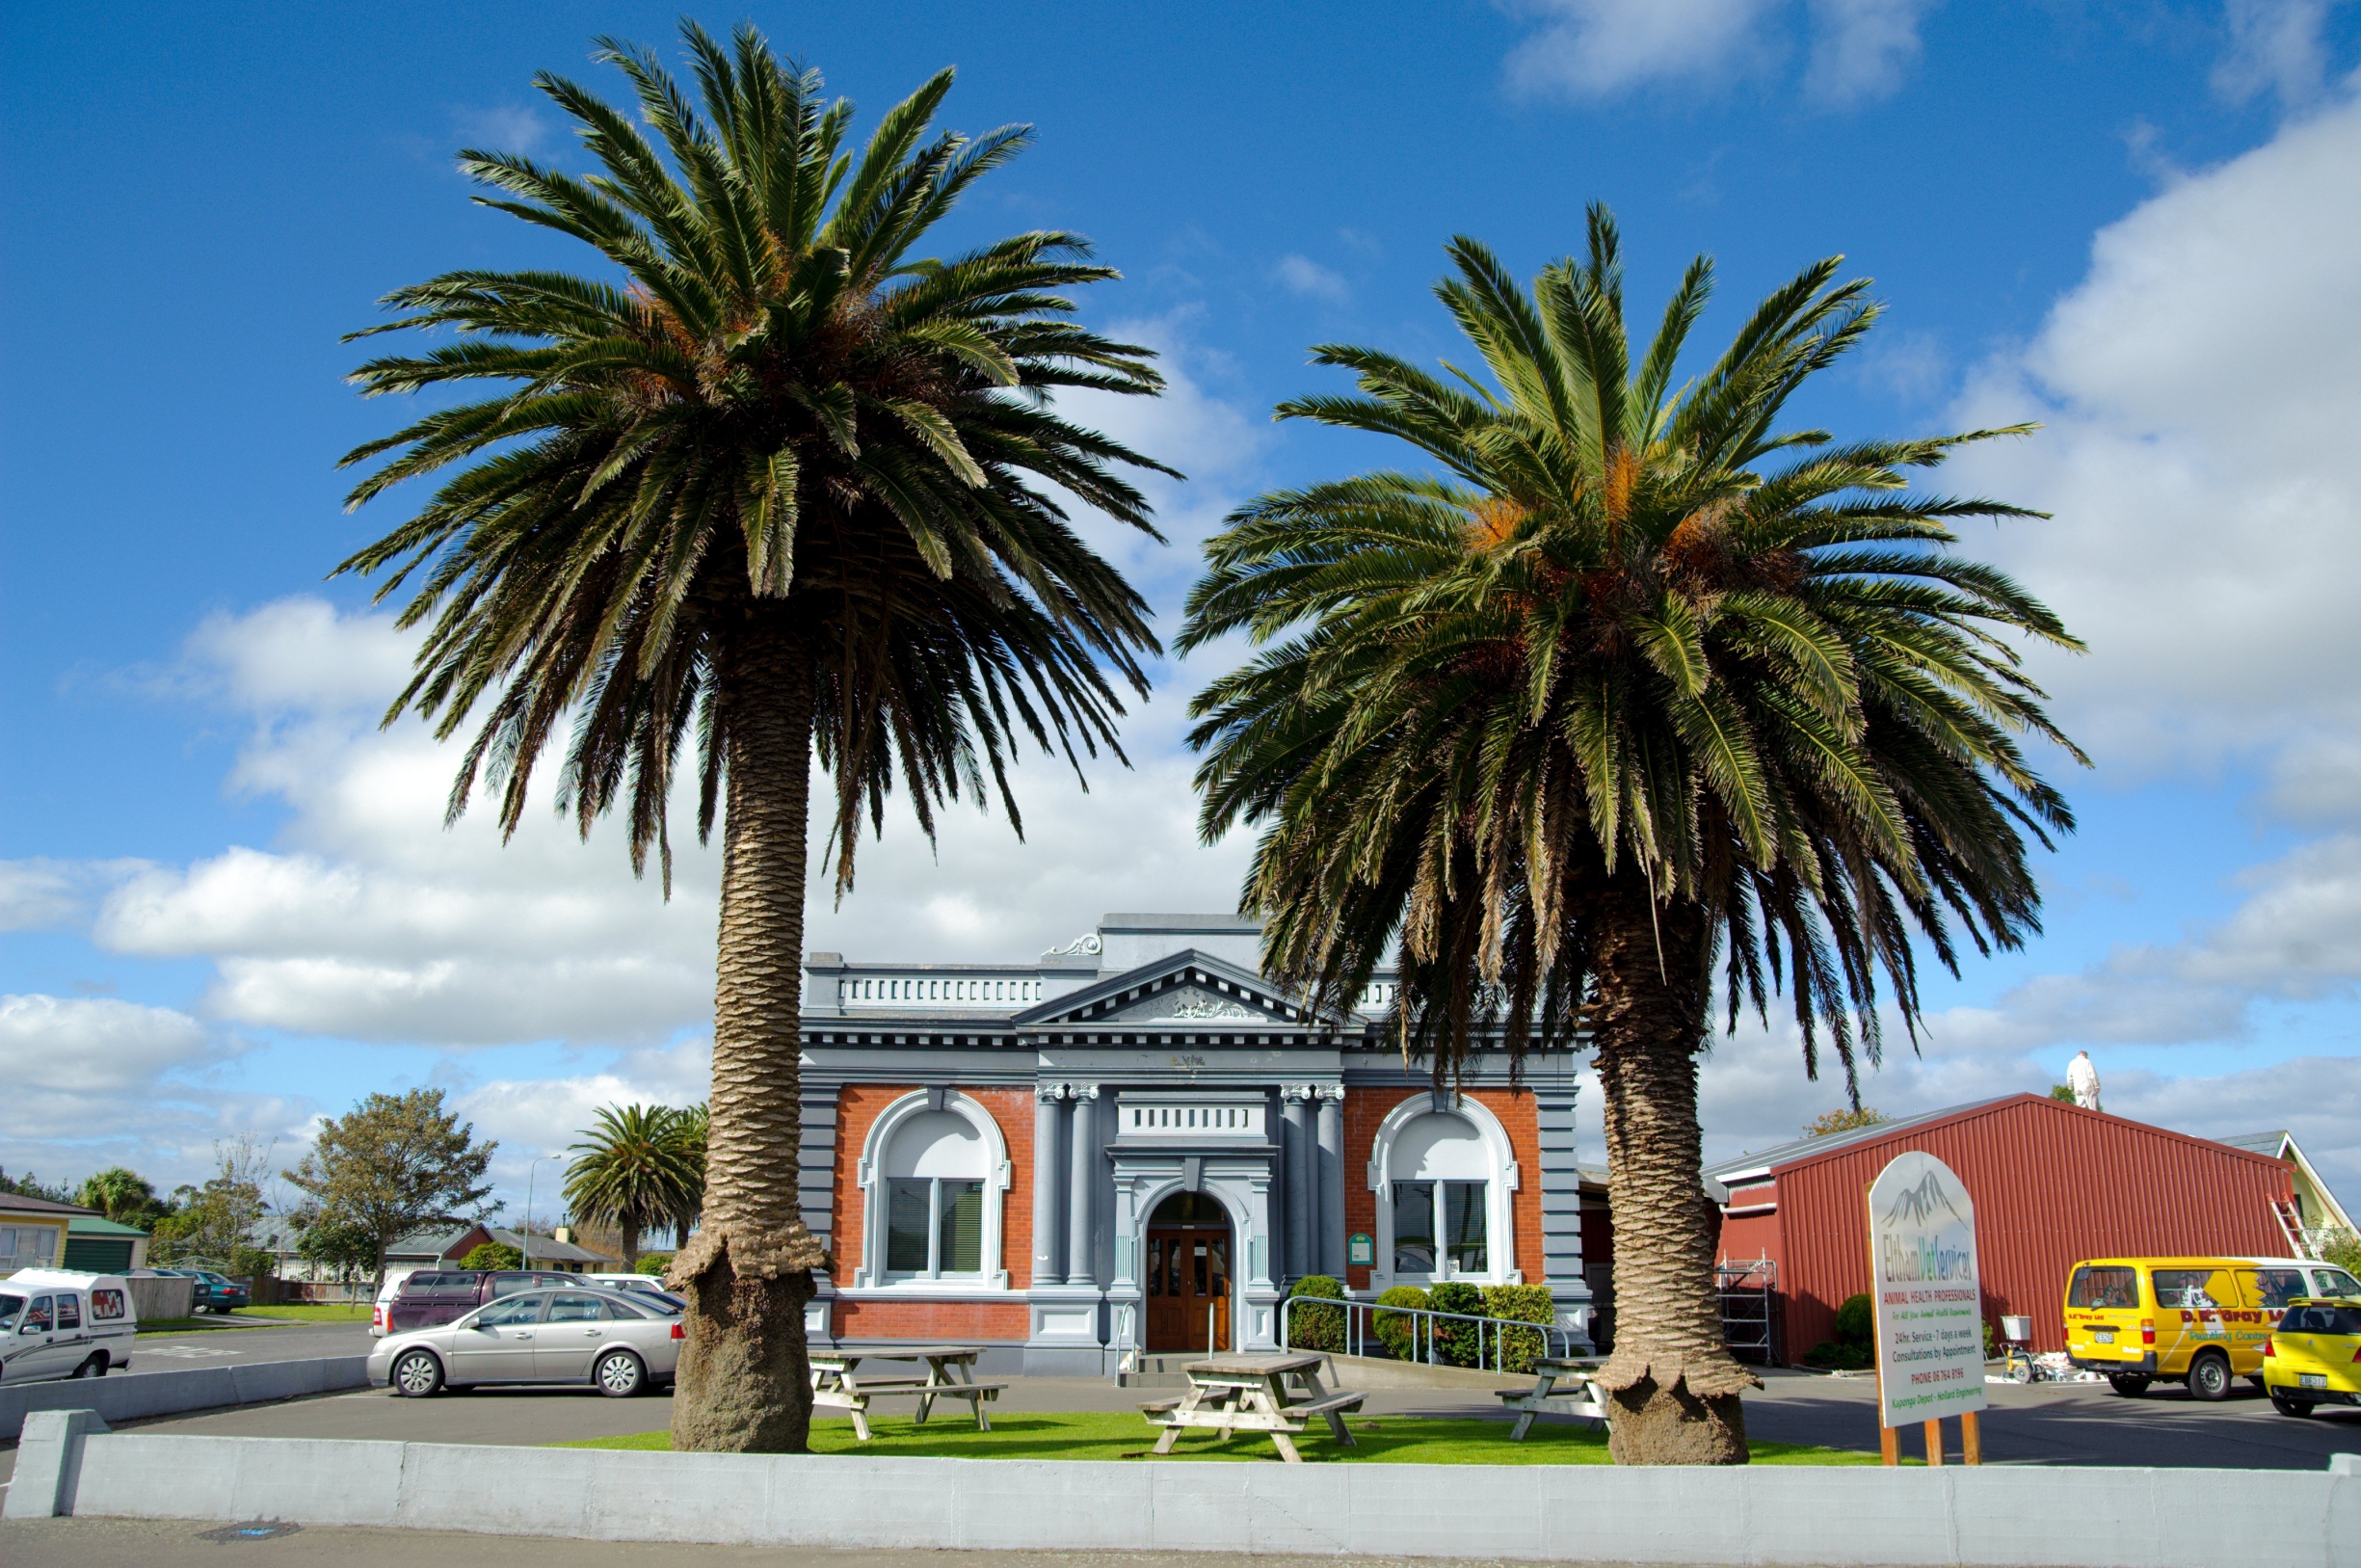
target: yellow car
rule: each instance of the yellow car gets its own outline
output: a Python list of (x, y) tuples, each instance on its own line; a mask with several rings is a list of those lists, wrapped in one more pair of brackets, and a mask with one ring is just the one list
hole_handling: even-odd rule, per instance
[(2361, 1303), (2349, 1298), (2341, 1300), (2311, 1299), (2290, 1304), (2265, 1348), (2264, 1380), (2272, 1404), (2281, 1414), (2308, 1418), (2320, 1403), (2361, 1405)]

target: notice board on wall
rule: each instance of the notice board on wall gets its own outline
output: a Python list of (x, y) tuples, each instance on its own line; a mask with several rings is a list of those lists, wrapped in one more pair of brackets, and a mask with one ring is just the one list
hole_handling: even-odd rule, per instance
[(1915, 1151), (1899, 1155), (1882, 1170), (1868, 1191), (1881, 1425), (1893, 1427), (1982, 1410), (1986, 1402), (1979, 1263), (1972, 1199), (1957, 1175), (1934, 1156)]

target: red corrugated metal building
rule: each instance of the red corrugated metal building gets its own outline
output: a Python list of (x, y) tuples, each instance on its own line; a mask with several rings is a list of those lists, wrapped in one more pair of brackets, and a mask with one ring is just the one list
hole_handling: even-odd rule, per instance
[(1986, 1321), (2013, 1313), (2031, 1316), (2036, 1350), (2064, 1349), (2061, 1298), (2069, 1267), (2078, 1260), (2113, 1256), (2286, 1256), (2291, 1249), (2273, 1206), (2290, 1201), (2290, 1171), (2277, 1159), (2028, 1093), (1797, 1142), (1719, 1163), (1706, 1171), (1708, 1190), (1722, 1207), (1718, 1258), (1726, 1264), (1766, 1258), (1776, 1263), (1780, 1359), (1791, 1361), (1833, 1336), (1839, 1304), (1870, 1286), (1866, 1189), (1885, 1164), (1906, 1150), (1931, 1153), (1959, 1175), (1975, 1202)]

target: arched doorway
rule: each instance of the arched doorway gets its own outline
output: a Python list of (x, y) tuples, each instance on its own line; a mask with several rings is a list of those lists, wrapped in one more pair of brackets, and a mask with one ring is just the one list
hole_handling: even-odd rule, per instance
[(1145, 1348), (1150, 1351), (1183, 1351), (1232, 1348), (1231, 1299), (1232, 1230), (1228, 1214), (1218, 1202), (1205, 1193), (1181, 1192), (1165, 1199), (1149, 1218), (1146, 1236)]

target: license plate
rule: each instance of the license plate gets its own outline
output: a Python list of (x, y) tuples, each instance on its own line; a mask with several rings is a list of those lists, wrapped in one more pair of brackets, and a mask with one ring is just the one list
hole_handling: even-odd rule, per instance
[(2094, 1342), (2105, 1344), (2112, 1344), (2116, 1342), (2114, 1332), (2110, 1330), (2094, 1331), (2092, 1336)]
[(2299, 1373), (2299, 1387), (2324, 1390), (2327, 1386), (2326, 1374), (2307, 1373)]

